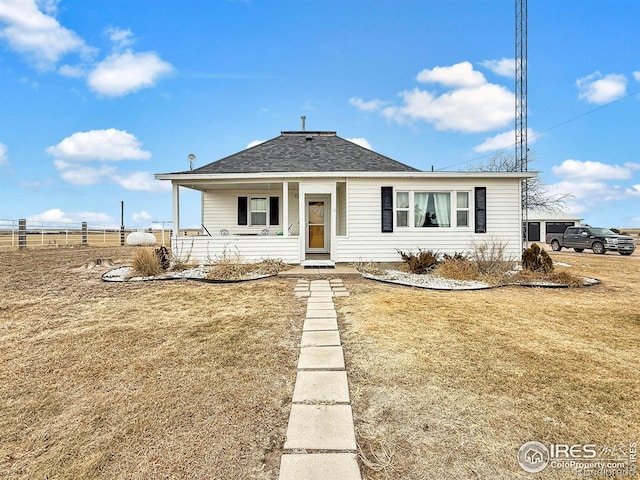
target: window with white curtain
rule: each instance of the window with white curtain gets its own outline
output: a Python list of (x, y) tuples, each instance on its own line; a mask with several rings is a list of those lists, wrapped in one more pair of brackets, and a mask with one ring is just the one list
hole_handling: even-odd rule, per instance
[(451, 227), (451, 196), (450, 192), (414, 192), (414, 227)]
[(267, 224), (267, 197), (252, 197), (250, 203), (250, 217), (251, 225), (266, 226)]

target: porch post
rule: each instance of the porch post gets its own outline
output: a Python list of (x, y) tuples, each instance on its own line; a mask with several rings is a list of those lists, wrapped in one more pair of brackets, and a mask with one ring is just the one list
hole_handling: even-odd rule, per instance
[(282, 226), (283, 236), (286, 237), (289, 235), (288, 229), (289, 223), (289, 206), (288, 185), (288, 181), (283, 181), (282, 186), (282, 193), (283, 201), (282, 199), (283, 209), (283, 224)]
[(332, 184), (331, 198), (330, 202), (331, 206), (330, 231), (330, 259), (334, 261), (336, 260), (336, 253), (337, 241), (336, 237), (337, 233), (337, 181)]
[(173, 219), (173, 236), (178, 237), (179, 235), (180, 216), (179, 201), (179, 185), (172, 182), (172, 197)]

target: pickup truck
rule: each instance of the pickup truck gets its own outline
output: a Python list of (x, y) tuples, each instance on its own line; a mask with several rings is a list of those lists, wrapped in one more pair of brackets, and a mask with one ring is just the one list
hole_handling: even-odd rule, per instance
[(577, 227), (567, 227), (564, 233), (546, 234), (546, 243), (551, 245), (552, 251), (559, 251), (563, 248), (572, 248), (577, 252), (581, 252), (585, 249), (590, 249), (596, 254), (603, 254), (607, 251), (618, 251), (620, 255), (631, 255), (635, 249), (635, 243), (632, 237), (625, 235), (619, 235), (608, 229), (604, 228), (598, 228), (587, 226), (581, 226)]

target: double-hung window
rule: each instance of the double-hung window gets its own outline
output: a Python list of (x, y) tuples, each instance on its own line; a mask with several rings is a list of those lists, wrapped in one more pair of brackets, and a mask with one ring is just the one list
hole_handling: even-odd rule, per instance
[(396, 227), (409, 227), (409, 215), (410, 207), (409, 192), (396, 192)]
[(267, 197), (251, 197), (250, 202), (250, 224), (256, 226), (267, 226)]
[(456, 227), (469, 227), (469, 192), (456, 192)]

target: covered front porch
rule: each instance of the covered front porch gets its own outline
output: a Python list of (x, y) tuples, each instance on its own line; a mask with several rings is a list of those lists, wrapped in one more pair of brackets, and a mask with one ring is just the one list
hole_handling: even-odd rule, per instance
[[(173, 193), (173, 223), (174, 227), (171, 244), (173, 254), (183, 260), (211, 263), (224, 256), (237, 256), (243, 261), (251, 262), (269, 258), (278, 259), (291, 264), (299, 264), (308, 259), (324, 258), (336, 261), (336, 235), (346, 235), (346, 181), (298, 179), (294, 181), (282, 179), (228, 180), (219, 178), (214, 180), (172, 181)], [(199, 191), (201, 195), (201, 228), (198, 235), (180, 235), (180, 191), (185, 188)]]

